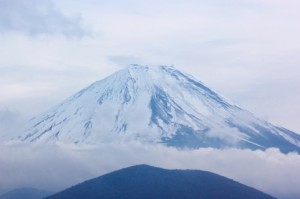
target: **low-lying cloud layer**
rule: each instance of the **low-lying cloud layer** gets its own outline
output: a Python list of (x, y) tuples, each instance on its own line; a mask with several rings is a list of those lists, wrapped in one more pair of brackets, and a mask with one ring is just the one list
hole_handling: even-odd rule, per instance
[(24, 121), (24, 119), (21, 114), (21, 113), (15, 110), (3, 109), (0, 108), (0, 137), (5, 136), (7, 136), (13, 133), (18, 132), (20, 127)]
[(220, 150), (208, 148), (190, 151), (178, 150), (161, 146), (149, 146), (138, 143), (122, 144), (103, 144), (96, 147), (85, 146), (61, 145), (50, 146), (18, 144), (2, 144), (0, 147), (0, 187), (5, 190), (13, 189), (17, 187), (28, 186), (55, 191), (60, 190), (88, 179), (93, 178), (111, 171), (125, 167), (138, 164), (147, 164), (165, 168), (188, 169), (199, 169), (214, 172), (225, 176), (250, 186), (254, 187), (279, 198), (299, 198), (300, 194), (299, 186), (300, 182), (300, 174), (299, 170), (300, 160), (300, 155), (295, 153), (283, 154), (276, 149), (269, 149), (266, 151), (257, 151), (233, 149)]

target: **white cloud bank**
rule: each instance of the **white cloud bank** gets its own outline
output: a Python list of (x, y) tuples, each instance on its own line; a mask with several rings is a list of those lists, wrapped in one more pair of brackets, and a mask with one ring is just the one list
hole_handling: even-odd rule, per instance
[(28, 186), (55, 191), (60, 190), (88, 179), (93, 178), (114, 170), (133, 165), (140, 164), (146, 164), (166, 168), (189, 169), (197, 169), (211, 171), (230, 178), (263, 191), (279, 198), (291, 198), (295, 199), (300, 197), (300, 192), (299, 188), (300, 180), (300, 173), (299, 169), (300, 161), (300, 155), (295, 153), (283, 154), (276, 149), (270, 149), (264, 152), (260, 151), (242, 150), (234, 149), (220, 150), (208, 148), (191, 151), (179, 151), (175, 149), (162, 146), (147, 146), (136, 143), (128, 144), (105, 144), (94, 147), (81, 147), (70, 145), (45, 146), (37, 145), (30, 146), (17, 144), (9, 145), (3, 143), (0, 147), (0, 187), (4, 190), (12, 189), (17, 187)]

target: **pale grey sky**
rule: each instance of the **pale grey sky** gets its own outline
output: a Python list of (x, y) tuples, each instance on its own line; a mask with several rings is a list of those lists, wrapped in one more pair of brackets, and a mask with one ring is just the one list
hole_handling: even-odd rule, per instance
[(177, 68), (194, 76), (223, 95), (266, 120), (300, 133), (300, 107), (298, 103), (300, 99), (300, 33), (299, 18), (300, 2), (295, 0), (284, 1), (278, 0), (230, 0), (226, 1), (216, 0), (207, 1), (197, 0), (167, 0), (163, 1), (153, 0), (113, 0), (109, 1), (89, 0), (25, 0), (0, 0), (0, 109), (1, 121), (0, 130), (13, 131), (13, 128), (7, 129), (7, 124), (11, 125), (41, 113), (87, 85), (106, 76), (131, 63), (173, 65)]

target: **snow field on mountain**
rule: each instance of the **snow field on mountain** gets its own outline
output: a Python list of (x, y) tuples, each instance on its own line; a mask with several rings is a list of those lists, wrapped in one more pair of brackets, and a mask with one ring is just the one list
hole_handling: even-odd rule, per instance
[(204, 147), (223, 148), (237, 148), (264, 149), (272, 147), (276, 147), (285, 152), (294, 151), (300, 151), (300, 136), (286, 129), (278, 127), (256, 117), (251, 113), (228, 101), (196, 79), (177, 70), (170, 66), (147, 66), (131, 65), (102, 80), (96, 82), (80, 91), (53, 108), (30, 121), (24, 130), (9, 138), (9, 140), (21, 140), (27, 142), (38, 142), (51, 143), (60, 142), (82, 144), (95, 144), (111, 142), (119, 143), (133, 141), (139, 141), (143, 143), (162, 144), (178, 148), (200, 148)]

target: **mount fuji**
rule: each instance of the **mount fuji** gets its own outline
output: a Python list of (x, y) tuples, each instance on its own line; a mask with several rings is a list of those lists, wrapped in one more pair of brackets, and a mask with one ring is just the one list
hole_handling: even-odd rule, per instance
[(193, 149), (205, 147), (220, 148), (243, 148), (264, 150), (271, 147), (279, 148), (283, 152), (300, 151), (300, 135), (281, 127), (278, 127), (256, 117), (251, 113), (230, 102), (191, 76), (183, 73), (170, 66), (162, 66), (152, 67), (136, 65), (131, 65), (102, 80), (96, 82), (75, 94), (43, 114), (34, 118), (28, 122), (24, 131), (8, 139), (29, 142), (41, 142), (50, 143), (61, 142), (81, 144), (100, 144), (98, 143), (137, 141), (150, 144), (159, 144), (179, 148), (189, 148)]

